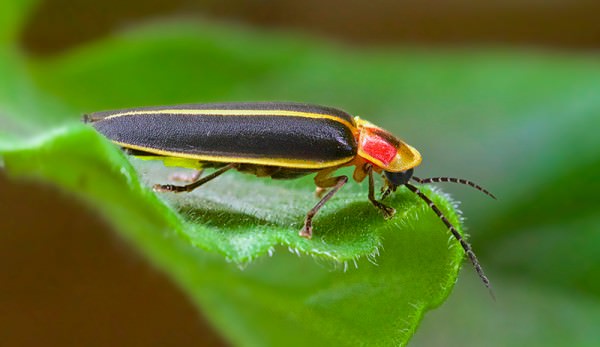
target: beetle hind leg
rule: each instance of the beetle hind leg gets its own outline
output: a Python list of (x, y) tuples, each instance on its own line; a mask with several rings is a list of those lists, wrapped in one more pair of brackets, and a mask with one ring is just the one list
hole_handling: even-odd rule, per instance
[(225, 166), (206, 176), (198, 179), (196, 181), (184, 186), (180, 186), (168, 184), (165, 185), (157, 184), (153, 186), (153, 189), (158, 192), (189, 192), (219, 176), (225, 172), (233, 168), (237, 167), (238, 164), (229, 164)]

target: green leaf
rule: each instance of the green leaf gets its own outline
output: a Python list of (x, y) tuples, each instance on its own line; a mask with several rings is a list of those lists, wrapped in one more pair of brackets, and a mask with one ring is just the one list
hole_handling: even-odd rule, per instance
[[(339, 345), (374, 344), (380, 345), (405, 344), (413, 333), (424, 312), (440, 304), (453, 286), (463, 253), (459, 245), (444, 232), (444, 227), (428, 207), (407, 191), (396, 194), (390, 203), (401, 211), (392, 221), (386, 223), (365, 199), (365, 192), (358, 187), (347, 189), (320, 215), (315, 224), (316, 236), (310, 241), (297, 236), (305, 212), (313, 202), (310, 181), (270, 184), (238, 174), (229, 175), (220, 182), (188, 195), (164, 195), (164, 202), (138, 180), (136, 172), (121, 152), (85, 125), (72, 125), (15, 145), (0, 147), (8, 172), (17, 177), (37, 177), (54, 183), (94, 204), (119, 231), (159, 266), (172, 275), (198, 303), (211, 313), (210, 317), (234, 342), (244, 345), (327, 343)], [(153, 164), (137, 163), (145, 181), (164, 174)], [(447, 201), (428, 190), (454, 223), (458, 222)], [(242, 271), (236, 265), (269, 253), (273, 256), (255, 260)]]

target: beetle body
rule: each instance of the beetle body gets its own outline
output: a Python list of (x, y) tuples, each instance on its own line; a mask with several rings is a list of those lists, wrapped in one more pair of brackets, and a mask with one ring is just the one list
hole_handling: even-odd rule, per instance
[[(275, 178), (293, 178), (295, 173), (308, 173), (353, 165), (357, 166), (354, 178), (360, 182), (366, 175), (362, 167), (366, 162), (374, 162), (376, 168), (394, 172), (404, 171), (418, 165), (421, 159), (420, 154), (413, 148), (396, 139), (392, 135), (369, 123), (340, 110), (321, 106), (293, 103), (228, 103), (151, 107), (100, 112), (88, 115), (87, 119), (100, 132), (114, 142), (134, 154), (179, 163), (179, 166), (197, 167), (207, 163), (240, 163), (248, 171), (253, 171), (260, 176), (271, 176)], [(251, 166), (261, 167), (252, 170)], [(275, 175), (266, 175), (269, 171)]]
[[(261, 177), (271, 177), (277, 179), (290, 179), (316, 172), (315, 183), (322, 198), (307, 214), (300, 236), (311, 238), (312, 232), (312, 219), (319, 210), (349, 179), (345, 176), (332, 176), (336, 169), (347, 166), (354, 166), (353, 180), (360, 182), (369, 177), (369, 201), (389, 219), (396, 211), (380, 202), (399, 186), (405, 186), (419, 196), (431, 207), (461, 244), (484, 282), (489, 285), (471, 248), (430, 199), (408, 182), (412, 179), (420, 183), (448, 181), (468, 184), (491, 195), (482, 188), (469, 181), (443, 177), (427, 179), (420, 179), (413, 176), (413, 169), (421, 163), (421, 156), (417, 150), (395, 137), (390, 133), (358, 117), (353, 117), (343, 111), (328, 107), (296, 103), (264, 103), (197, 104), (140, 108), (98, 112), (84, 116), (84, 120), (92, 124), (98, 131), (133, 155), (148, 159), (161, 159), (166, 165), (196, 168), (216, 168), (216, 171), (204, 177), (194, 177), (193, 182), (185, 186), (167, 185), (154, 185), (156, 191), (184, 192), (190, 191), (215, 178), (230, 169), (234, 169)], [(373, 173), (383, 174), (385, 184), (383, 198), (376, 200), (374, 190)]]

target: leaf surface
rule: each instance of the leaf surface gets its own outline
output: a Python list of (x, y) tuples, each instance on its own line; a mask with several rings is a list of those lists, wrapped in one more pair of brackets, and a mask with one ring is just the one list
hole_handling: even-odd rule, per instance
[[(156, 194), (147, 187), (166, 180), (171, 171), (158, 163), (130, 159), (89, 127), (79, 123), (80, 112), (131, 105), (217, 100), (221, 98), (241, 99), (276, 98), (275, 93), (261, 90), (277, 79), (297, 73), (288, 70), (299, 62), (298, 53), (308, 51), (302, 64), (318, 64), (319, 46), (306, 50), (307, 43), (287, 44), (281, 38), (249, 36), (203, 27), (170, 24), (150, 26), (47, 61), (31, 60), (10, 51), (5, 68), (14, 76), (3, 81), (5, 91), (19, 90), (22, 101), (6, 95), (1, 122), (12, 125), (0, 133), (0, 151), (6, 171), (14, 178), (34, 178), (55, 184), (94, 206), (130, 242), (177, 281), (229, 340), (240, 345), (324, 344), (347, 345), (406, 345), (425, 312), (443, 303), (454, 284), (464, 253), (432, 211), (412, 193), (402, 189), (387, 201), (399, 211), (393, 220), (387, 222), (367, 200), (367, 185), (348, 184), (315, 218), (315, 235), (311, 241), (298, 236), (306, 212), (316, 203), (311, 177), (289, 182), (265, 180), (231, 172), (189, 194)], [(459, 220), (450, 200), (432, 189), (423, 189), (460, 229)], [(265, 48), (260, 54), (239, 54), (245, 45)], [(237, 97), (238, 90), (252, 87), (253, 96)], [(337, 53), (328, 52), (322, 60), (333, 61)]]

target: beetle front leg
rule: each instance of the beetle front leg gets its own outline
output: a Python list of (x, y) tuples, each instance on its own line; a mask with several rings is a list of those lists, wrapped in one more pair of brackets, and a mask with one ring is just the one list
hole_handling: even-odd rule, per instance
[(368, 174), (369, 180), (369, 192), (368, 197), (371, 203), (383, 213), (385, 219), (390, 219), (395, 214), (396, 210), (382, 203), (375, 198), (375, 192), (374, 183), (373, 170), (371, 164), (367, 164), (365, 167)]
[(311, 239), (312, 235), (312, 220), (316, 214), (323, 206), (327, 201), (331, 199), (336, 192), (345, 184), (349, 181), (347, 176), (341, 176), (329, 178), (325, 178), (329, 173), (329, 172), (321, 174), (320, 172), (315, 178), (315, 182), (317, 183), (317, 186), (322, 188), (333, 187), (307, 214), (304, 223), (304, 225), (299, 234), (300, 236)]

